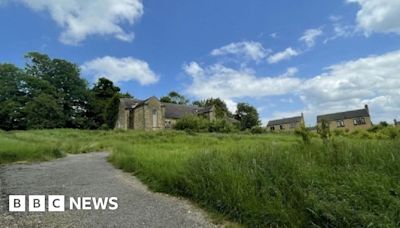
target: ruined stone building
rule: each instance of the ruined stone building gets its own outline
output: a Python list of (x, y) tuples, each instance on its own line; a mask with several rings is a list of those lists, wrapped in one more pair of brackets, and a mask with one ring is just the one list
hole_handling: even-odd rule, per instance
[(140, 100), (128, 98), (121, 98), (119, 107), (118, 118), (114, 129), (126, 129), (158, 130), (172, 128), (175, 124), (177, 120), (187, 115), (202, 116), (210, 121), (215, 120), (215, 110), (214, 106), (201, 108), (196, 106), (174, 104), (161, 102), (154, 96), (144, 100)]
[(302, 125), (304, 125), (304, 118), (303, 113), (299, 116), (298, 116), (287, 118), (278, 119), (274, 120), (270, 120), (267, 125), (267, 129), (272, 132), (287, 131), (293, 131), (298, 128)]

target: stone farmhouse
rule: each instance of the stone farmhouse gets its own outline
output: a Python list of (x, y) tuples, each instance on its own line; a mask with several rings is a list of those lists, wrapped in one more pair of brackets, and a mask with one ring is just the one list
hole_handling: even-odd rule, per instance
[(195, 106), (166, 103), (161, 102), (154, 96), (144, 100), (140, 100), (128, 98), (121, 98), (119, 108), (118, 117), (116, 122), (115, 129), (125, 129), (123, 130), (131, 129), (154, 130), (158, 130), (172, 128), (175, 124), (177, 120), (187, 115), (191, 115), (202, 116), (211, 121), (215, 120), (215, 110), (214, 106), (207, 107), (203, 108)]
[(370, 117), (368, 105), (365, 105), (364, 109), (354, 110), (343, 112), (329, 114), (321, 115), (317, 116), (317, 125), (321, 127), (322, 120), (325, 120), (329, 122), (329, 125), (330, 129), (341, 129), (346, 130), (367, 129), (373, 126)]
[(272, 132), (279, 131), (283, 131), (287, 132), (289, 131), (293, 131), (297, 128), (298, 128), (302, 125), (304, 125), (304, 117), (303, 113), (299, 116), (293, 117), (280, 119), (274, 120), (269, 121), (267, 125), (267, 129)]

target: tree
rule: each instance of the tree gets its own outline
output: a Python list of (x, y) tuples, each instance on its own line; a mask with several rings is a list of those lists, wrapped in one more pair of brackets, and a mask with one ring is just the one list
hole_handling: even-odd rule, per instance
[(206, 107), (213, 106), (215, 107), (216, 117), (216, 118), (221, 119), (225, 117), (232, 117), (232, 113), (229, 111), (225, 102), (219, 98), (208, 98), (210, 99), (195, 101), (191, 104), (201, 107)]
[(120, 101), (120, 95), (116, 94), (115, 94), (109, 103), (106, 110), (106, 119), (108, 127), (108, 128), (113, 129), (115, 125), (118, 118), (119, 107)]
[(90, 96), (87, 83), (84, 79), (80, 78), (80, 70), (76, 65), (65, 60), (59, 59), (51, 59), (49, 56), (35, 52), (30, 52), (25, 56), (28, 61), (25, 68), (28, 75), (47, 81), (54, 87), (59, 95), (59, 99), (63, 110), (65, 121), (65, 127), (72, 128), (84, 128), (88, 120), (86, 116), (89, 106), (89, 96)]
[(172, 91), (166, 96), (164, 96), (160, 98), (160, 101), (165, 103), (169, 103), (178, 104), (187, 105), (189, 102), (189, 100), (187, 99), (182, 95), (174, 91)]
[(41, 94), (33, 99), (32, 101), (28, 102), (26, 107), (27, 119), (27, 129), (32, 129), (59, 128), (64, 126), (64, 116), (62, 108), (58, 103), (57, 105), (57, 100), (53, 97), (47, 94)]
[(235, 116), (233, 117), (239, 121), (240, 121), (240, 126), (241, 130), (250, 129), (255, 126), (261, 125), (260, 124), (259, 115), (255, 107), (252, 106), (246, 103), (239, 103), (237, 106), (237, 110)]
[[(114, 86), (113, 82), (105, 78), (99, 78), (94, 86), (91, 91), (92, 96), (91, 101), (91, 106), (89, 115), (90, 115), (93, 121), (93, 128), (97, 128), (101, 127), (106, 124), (109, 128), (113, 128), (113, 124), (111, 127), (108, 123), (107, 118), (107, 108), (110, 104), (110, 103), (114, 96), (118, 95), (120, 91), (119, 87)], [(118, 106), (117, 109), (118, 112)]]
[(27, 100), (24, 93), (21, 88), (23, 84), (22, 79), (24, 77), (24, 73), (18, 68), (14, 65), (10, 64), (0, 64), (0, 128), (7, 130), (22, 129), (26, 129), (26, 120), (24, 112), (24, 107)]

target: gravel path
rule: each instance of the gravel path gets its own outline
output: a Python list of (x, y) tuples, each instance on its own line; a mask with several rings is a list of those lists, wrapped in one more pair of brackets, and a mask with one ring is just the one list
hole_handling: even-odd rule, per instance
[[(150, 192), (144, 185), (133, 176), (116, 169), (106, 161), (108, 154), (103, 152), (68, 156), (64, 158), (41, 163), (29, 164), (21, 164), (0, 166), (0, 227), (213, 227), (202, 211), (192, 205), (187, 201), (163, 194)], [(93, 196), (98, 197), (118, 197), (118, 209), (114, 211), (89, 210), (85, 211), (69, 210), (62, 212), (44, 212), (8, 213), (8, 198), (9, 194), (16, 195), (65, 195), (66, 198), (73, 197)]]

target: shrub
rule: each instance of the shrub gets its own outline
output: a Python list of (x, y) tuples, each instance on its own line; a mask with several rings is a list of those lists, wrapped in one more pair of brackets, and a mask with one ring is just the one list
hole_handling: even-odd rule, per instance
[(308, 145), (309, 143), (310, 145), (310, 140), (311, 136), (310, 132), (303, 124), (301, 127), (295, 130), (295, 134), (299, 136), (301, 136), (303, 143)]
[(218, 119), (213, 121), (208, 124), (208, 131), (211, 132), (229, 133), (238, 130), (230, 121), (223, 119)]
[(262, 127), (258, 126), (253, 126), (255, 127), (252, 127), (250, 131), (251, 131), (252, 134), (261, 134), (265, 132), (265, 131)]
[(208, 131), (208, 124), (209, 126), (208, 120), (204, 119), (204, 118), (191, 115), (187, 115), (177, 121), (174, 127), (175, 129), (180, 130), (184, 130), (188, 131), (189, 130), (197, 132), (203, 132)]

